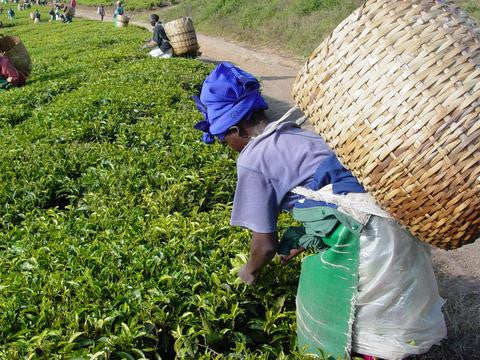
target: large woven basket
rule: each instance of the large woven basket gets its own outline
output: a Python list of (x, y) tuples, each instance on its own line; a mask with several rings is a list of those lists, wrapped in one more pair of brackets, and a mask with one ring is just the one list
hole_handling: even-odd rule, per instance
[(292, 91), (295, 101), (345, 165), (354, 173), (364, 186), (395, 219), (422, 240), (446, 249), (452, 249), (475, 240), (480, 233), (480, 27), (462, 10), (448, 1), (422, 0), (370, 0), (340, 24), (309, 58), (297, 78)]
[(196, 54), (199, 49), (196, 33), (194, 28), (192, 19), (187, 17), (183, 17), (169, 22), (164, 25), (164, 28), (174, 52), (177, 55)]
[(75, 8), (74, 8), (70, 6), (68, 6), (66, 12), (65, 10), (65, 15), (67, 16), (74, 17), (75, 13)]
[(18, 37), (14, 36), (6, 36), (0, 35), (0, 55), (10, 58), (16, 69), (24, 74), (24, 75), (29, 76), (31, 72), (32, 68), (32, 63), (28, 52), (24, 45)]

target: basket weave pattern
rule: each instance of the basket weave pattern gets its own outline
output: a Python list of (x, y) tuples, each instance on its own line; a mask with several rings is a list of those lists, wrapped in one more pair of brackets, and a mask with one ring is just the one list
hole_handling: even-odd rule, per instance
[(29, 76), (32, 70), (32, 62), (27, 50), (24, 45), (18, 37), (14, 36), (6, 36), (0, 35), (0, 55), (10, 58), (17, 70), (21, 72), (27, 76)]
[(196, 33), (193, 25), (193, 21), (189, 18), (186, 17), (178, 19), (169, 22), (164, 25), (164, 28), (174, 52), (177, 55), (191, 54), (195, 54), (199, 49)]
[(449, 1), (421, 0), (370, 0), (340, 24), (309, 58), (298, 76), (293, 89), (293, 97), (315, 127), (344, 163), (383, 207), (400, 223), (422, 240), (446, 249), (452, 249), (475, 240), (480, 229), (480, 27), (465, 12)]

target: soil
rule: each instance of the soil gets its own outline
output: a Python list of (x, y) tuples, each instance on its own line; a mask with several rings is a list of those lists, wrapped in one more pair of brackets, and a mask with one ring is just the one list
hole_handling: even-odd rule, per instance
[[(471, 352), (467, 349), (471, 344), (473, 349), (480, 344), (479, 338), (480, 330), (480, 238), (475, 242), (456, 250), (447, 251), (432, 247), (432, 255), (434, 267), (437, 275), (440, 293), (450, 304), (454, 311), (447, 310), (446, 316), (449, 328), (449, 343), (444, 351), (434, 351), (434, 355), (427, 354), (423, 359), (439, 359), (446, 358), (469, 359), (479, 358), (477, 354)], [(274, 119), (280, 117), (294, 104), (290, 93), (294, 80), (302, 65), (294, 59), (283, 56), (275, 55), (275, 49), (255, 48), (220, 38), (197, 33), (202, 55), (200, 59), (211, 62), (229, 61), (250, 72), (262, 80), (263, 93), (267, 98), (270, 104), (269, 115)], [(82, 7), (77, 8), (76, 16), (89, 19), (100, 20), (94, 8)], [(131, 23), (151, 30), (151, 26), (145, 21), (134, 19), (154, 11), (134, 12)], [(105, 20), (112, 21), (113, 9), (106, 9), (107, 13)], [(450, 349), (454, 346), (461, 347), (463, 351)], [(450, 344), (452, 337), (454, 342), (459, 344)], [(465, 303), (466, 296), (470, 302)], [(162, 13), (158, 9), (155, 13)], [(298, 118), (302, 113), (298, 112)]]

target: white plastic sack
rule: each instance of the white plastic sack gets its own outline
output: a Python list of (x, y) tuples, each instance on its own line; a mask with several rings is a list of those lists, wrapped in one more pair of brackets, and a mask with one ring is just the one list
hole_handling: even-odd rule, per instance
[(153, 57), (162, 58), (171, 58), (173, 54), (173, 52), (171, 48), (167, 50), (164, 53), (159, 47), (155, 47), (154, 49), (149, 52), (149, 55)]
[(359, 291), (356, 302), (356, 313), (353, 329), (352, 350), (357, 353), (372, 355), (386, 359), (402, 359), (410, 355), (424, 353), (446, 336), (446, 327), (441, 308), (445, 302), (439, 295), (436, 281), (431, 262), (429, 247), (416, 239), (393, 220), (380, 217), (372, 216), (363, 230), (360, 241)]

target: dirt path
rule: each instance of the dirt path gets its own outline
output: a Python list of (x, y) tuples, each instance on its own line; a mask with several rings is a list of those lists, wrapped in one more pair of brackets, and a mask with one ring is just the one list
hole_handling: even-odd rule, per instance
[[(454, 357), (460, 359), (480, 359), (477, 355), (467, 355), (459, 349), (468, 348), (479, 344), (480, 324), (480, 239), (474, 243), (453, 251), (448, 251), (432, 248), (433, 261), (438, 280), (441, 295), (448, 300), (445, 310), (450, 333), (447, 349), (433, 350), (421, 359), (442, 359)], [(261, 51), (236, 43), (219, 38), (197, 33), (201, 48), (202, 54), (201, 59), (212, 62), (229, 61), (250, 72), (261, 79), (264, 95), (268, 98), (270, 105), (270, 114), (272, 118), (278, 118), (294, 104), (290, 94), (291, 88), (301, 64), (291, 59), (276, 55), (266, 51)], [(80, 7), (77, 11), (77, 16), (89, 19), (99, 20), (94, 8)], [(150, 30), (151, 26), (141, 18), (153, 11), (133, 13), (132, 23)], [(106, 21), (112, 21), (113, 9), (107, 9)]]

